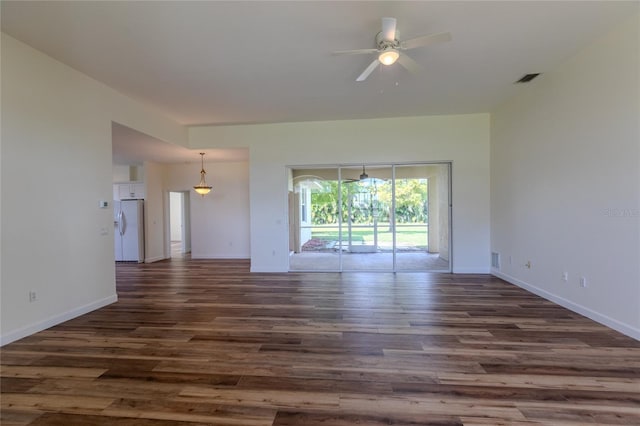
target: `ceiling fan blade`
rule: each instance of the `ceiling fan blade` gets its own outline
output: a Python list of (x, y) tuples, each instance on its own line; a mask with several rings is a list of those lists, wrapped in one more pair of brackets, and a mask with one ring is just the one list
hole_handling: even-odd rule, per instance
[(396, 36), (396, 24), (397, 22), (395, 18), (387, 17), (382, 17), (382, 38), (384, 41), (393, 42)]
[(373, 48), (371, 49), (360, 49), (352, 50), (336, 51), (331, 54), (335, 55), (343, 55), (364, 54), (369, 54), (378, 52), (378, 49)]
[(360, 74), (360, 75), (356, 80), (357, 82), (361, 82), (367, 79), (368, 76), (376, 69), (379, 64), (379, 62), (377, 58)]
[(422, 47), (437, 43), (450, 41), (452, 38), (451, 34), (447, 32), (442, 32), (444, 33), (439, 33), (422, 36), (407, 40), (400, 43), (400, 49), (407, 50), (419, 47)]
[(422, 69), (422, 68), (417, 62), (407, 55), (405, 54), (401, 54), (398, 59), (397, 61), (406, 69), (413, 74), (415, 74), (419, 73)]

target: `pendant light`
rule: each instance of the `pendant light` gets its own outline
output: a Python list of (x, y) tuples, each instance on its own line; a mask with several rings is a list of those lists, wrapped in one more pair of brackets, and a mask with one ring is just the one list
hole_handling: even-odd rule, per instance
[(206, 173), (204, 169), (204, 157), (205, 153), (200, 152), (201, 158), (201, 170), (200, 175), (201, 175), (199, 184), (195, 186), (194, 185), (194, 190), (203, 197), (211, 191), (212, 187), (213, 186), (209, 186), (206, 184), (205, 177)]

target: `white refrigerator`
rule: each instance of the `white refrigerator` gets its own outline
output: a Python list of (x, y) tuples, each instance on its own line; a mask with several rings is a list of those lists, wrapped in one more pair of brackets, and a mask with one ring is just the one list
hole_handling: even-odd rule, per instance
[(113, 201), (114, 213), (115, 258), (116, 261), (135, 261), (139, 263), (144, 262), (144, 205), (143, 200), (127, 200), (117, 201)]

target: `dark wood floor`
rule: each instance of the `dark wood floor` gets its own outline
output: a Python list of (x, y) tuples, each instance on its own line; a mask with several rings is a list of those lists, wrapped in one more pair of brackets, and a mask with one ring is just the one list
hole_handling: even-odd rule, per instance
[(117, 267), (119, 302), (4, 347), (1, 351), (2, 425), (175, 425), (179, 424), (250, 425), (401, 425), (640, 424), (640, 343), (493, 277), (481, 275), (377, 274), (249, 274), (247, 262), (174, 260), (150, 264), (125, 264)]

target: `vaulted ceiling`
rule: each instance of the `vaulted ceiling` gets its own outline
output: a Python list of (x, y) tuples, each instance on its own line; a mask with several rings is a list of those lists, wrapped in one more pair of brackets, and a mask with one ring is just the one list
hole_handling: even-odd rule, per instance
[[(36, 2), (2, 1), (1, 19), (2, 31), (131, 97), (149, 105), (185, 125), (286, 122), (488, 112), (526, 87), (513, 83), (526, 73), (548, 73), (618, 22), (638, 11), (638, 2), (470, 1), (382, 1), (354, 2), (308, 1), (287, 2), (249, 1)], [(364, 83), (354, 80), (375, 57), (370, 55), (334, 56), (332, 51), (373, 47), (384, 16), (396, 17), (401, 39), (445, 31), (453, 34), (450, 42), (413, 50), (409, 53), (424, 70), (412, 75), (397, 64), (389, 67), (380, 66)]]

